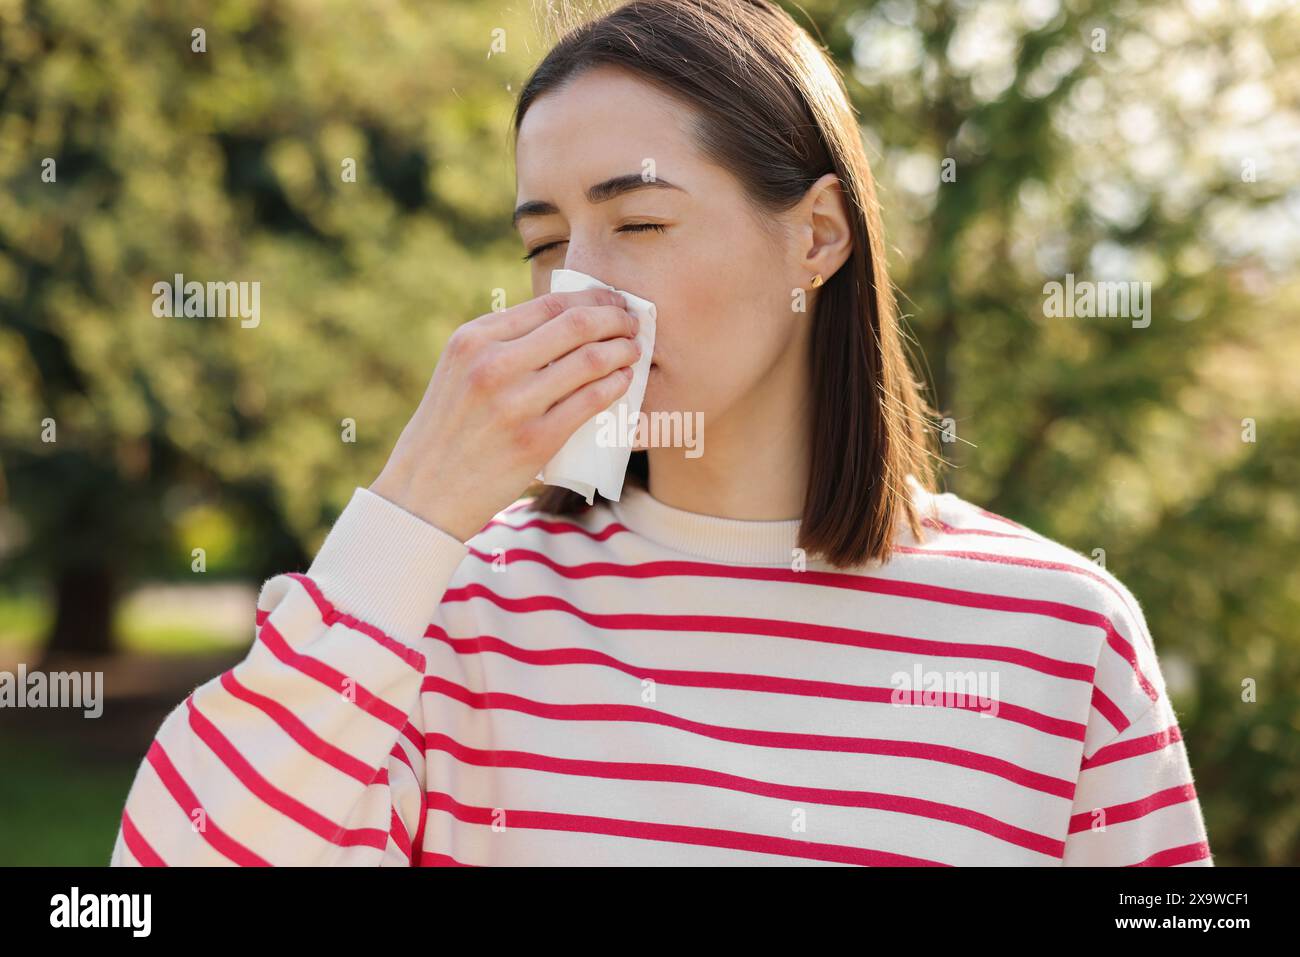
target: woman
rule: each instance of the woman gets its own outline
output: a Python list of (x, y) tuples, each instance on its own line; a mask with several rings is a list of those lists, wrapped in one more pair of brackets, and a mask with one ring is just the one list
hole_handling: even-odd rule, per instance
[[(907, 364), (887, 278), (874, 188), (845, 89), (827, 57), (787, 15), (764, 1), (652, 0), (631, 3), (570, 33), (550, 52), (520, 94), (515, 123), (519, 226), (537, 298), (468, 322), (453, 336), (381, 475), (349, 502), (306, 575), (282, 574), (262, 586), (255, 643), (244, 662), (195, 690), (164, 722), (127, 798), (113, 864), (523, 864), (1208, 865), (1212, 861), (1185, 751), (1140, 608), (1122, 584), (1069, 549), (932, 486), (924, 405)], [(554, 269), (573, 268), (656, 303), (659, 327), (643, 410), (700, 414), (707, 430), (707, 455), (658, 446), (634, 454), (621, 500), (586, 502), (561, 488), (513, 501), (576, 428), (627, 390), (637, 320), (609, 290), (543, 295)]]

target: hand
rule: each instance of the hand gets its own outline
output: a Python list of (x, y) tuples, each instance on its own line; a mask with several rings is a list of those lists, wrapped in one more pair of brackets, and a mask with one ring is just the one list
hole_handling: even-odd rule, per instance
[(370, 490), (464, 542), (478, 532), (493, 516), (515, 499), (581, 424), (616, 401), (628, 388), (640, 349), (634, 340), (639, 324), (621, 295), (603, 288), (575, 292), (547, 293), (503, 311), (485, 314), (458, 328), (451, 336), (420, 403)]

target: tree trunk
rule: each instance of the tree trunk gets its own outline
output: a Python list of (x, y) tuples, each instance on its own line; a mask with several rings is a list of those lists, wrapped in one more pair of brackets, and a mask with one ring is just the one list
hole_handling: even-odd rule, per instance
[(114, 652), (113, 627), (113, 613), (116, 601), (115, 576), (111, 567), (103, 563), (87, 563), (59, 569), (55, 579), (55, 614), (44, 648), (44, 659), (49, 660), (68, 657), (107, 656)]

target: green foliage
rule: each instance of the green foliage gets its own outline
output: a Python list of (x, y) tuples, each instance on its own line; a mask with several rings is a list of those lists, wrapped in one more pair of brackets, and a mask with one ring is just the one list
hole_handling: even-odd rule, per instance
[[(1300, 864), (1300, 499), (1300, 401), (1297, 262), (1300, 257), (1294, 141), (1300, 133), (1300, 24), (1279, 6), (1253, 15), (1170, 3), (927, 4), (902, 1), (863, 5), (817, 3), (808, 8), (831, 48), (859, 61), (845, 70), (873, 154), (903, 306), (932, 373), (938, 407), (955, 421), (957, 442), (944, 446), (948, 488), (1092, 556), (1095, 549), (1140, 601), (1169, 677), (1217, 859), (1224, 864)], [(1044, 284), (1069, 272), (1081, 279), (1151, 281), (1152, 322), (1143, 329), (1117, 318), (1045, 318)], [(940, 180), (943, 159), (955, 159), (955, 181)], [(1254, 682), (1258, 700), (1244, 701), (1243, 685)]]
[[(206, 542), (182, 540), (166, 554), (185, 556), (180, 565), (158, 568), (159, 539), (185, 535), (178, 518), (197, 501), (254, 514), (263, 528), (264, 575), (303, 562), (354, 488), (374, 477), (427, 383), (442, 342), (458, 324), (491, 309), (494, 288), (516, 301), (527, 290), (527, 275), (502, 247), (509, 227), (500, 213), (513, 199), (510, 159), (501, 146), (512, 100), (507, 85), (527, 66), (523, 57), (484, 59), (491, 21), (465, 4), (393, 7), (367, 15), (344, 3), (113, 4), (50, 2), (12, 5), (0, 22), (0, 63), (5, 91), (0, 123), (0, 309), (0, 367), (5, 379), (0, 448), (14, 505), (31, 522), (27, 557), (43, 568), (78, 548), (93, 553), (111, 538), (119, 561), (154, 574), (189, 574), (189, 550)], [(161, 318), (153, 314), (153, 284), (180, 274), (187, 280), (260, 282), (260, 323), (245, 329), (238, 317)], [(57, 443), (40, 441), (45, 417), (57, 424)], [(191, 50), (194, 27), (206, 29), (206, 53)], [(56, 182), (41, 181), (45, 157), (56, 161)], [(355, 442), (343, 442), (344, 419), (355, 421)], [(355, 183), (343, 179), (347, 161), (355, 161)]]

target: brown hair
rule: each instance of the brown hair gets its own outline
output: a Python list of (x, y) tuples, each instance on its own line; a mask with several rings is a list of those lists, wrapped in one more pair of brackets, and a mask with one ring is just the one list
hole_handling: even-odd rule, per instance
[[(514, 137), (533, 101), (591, 67), (611, 64), (633, 72), (695, 110), (694, 137), (704, 156), (734, 173), (755, 208), (776, 213), (792, 209), (821, 175), (836, 173), (847, 200), (853, 238), (851, 258), (819, 288), (810, 344), (813, 413), (810, 475), (800, 527), (798, 546), (840, 568), (888, 558), (900, 518), (920, 538), (920, 518), (905, 480), (910, 473), (925, 490), (934, 490), (935, 475), (927, 442), (927, 417), (933, 415), (909, 366), (899, 318), (887, 274), (878, 202), (855, 114), (834, 63), (788, 14), (767, 0), (631, 0), (596, 19), (574, 26), (553, 46), (522, 88), (513, 118)], [(531, 504), (534, 511), (571, 515), (589, 507), (583, 497), (567, 489), (546, 485)], [(630, 456), (627, 479), (647, 485), (648, 456), (638, 452)]]

